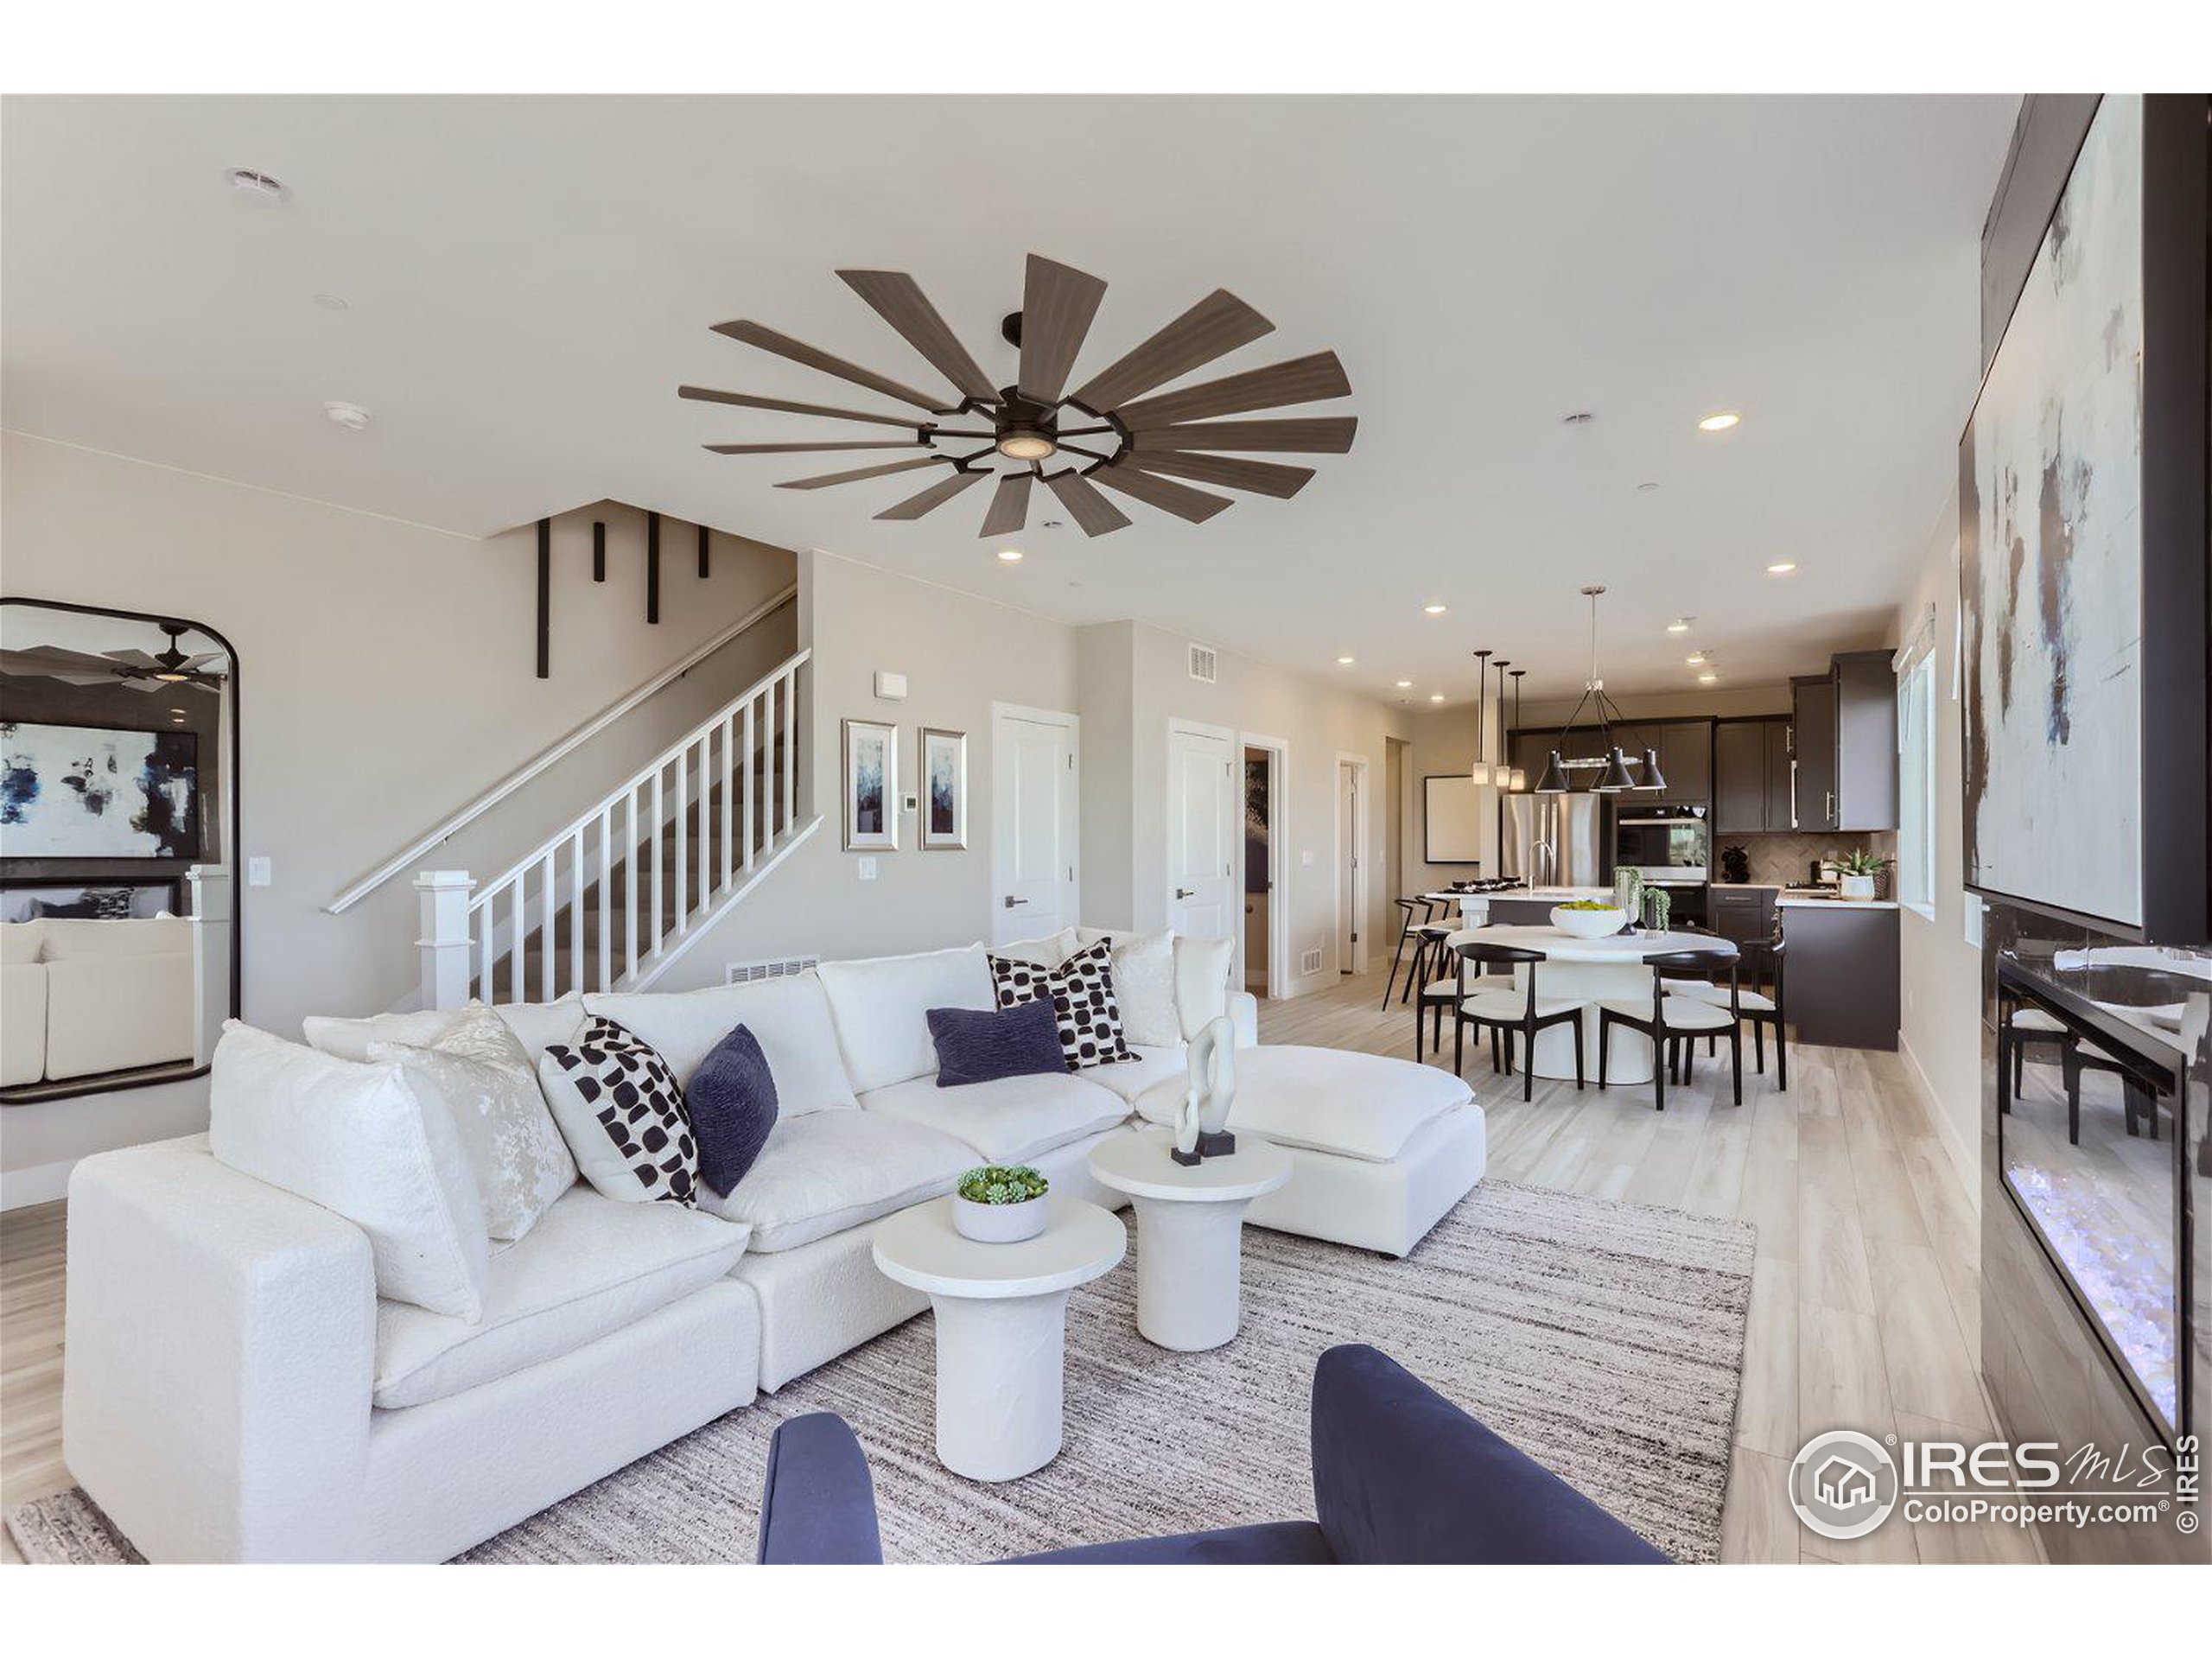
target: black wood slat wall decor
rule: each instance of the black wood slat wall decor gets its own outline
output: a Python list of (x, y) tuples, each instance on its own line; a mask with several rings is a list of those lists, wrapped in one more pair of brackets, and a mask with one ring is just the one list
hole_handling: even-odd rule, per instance
[(697, 575), (703, 580), (710, 577), (709, 531), (708, 527), (702, 524), (697, 527)]
[(550, 519), (541, 518), (537, 523), (537, 645), (536, 674), (539, 679), (550, 678)]
[(658, 625), (660, 619), (660, 516), (657, 512), (649, 513), (647, 518), (647, 588), (645, 620), (650, 625)]
[(607, 579), (606, 568), (606, 526), (604, 522), (594, 520), (593, 526), (593, 581), (604, 584)]

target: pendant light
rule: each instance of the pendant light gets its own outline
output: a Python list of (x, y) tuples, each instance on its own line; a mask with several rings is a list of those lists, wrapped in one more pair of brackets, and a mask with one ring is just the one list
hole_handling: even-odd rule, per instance
[[(1529, 790), (1529, 780), (1524, 768), (1516, 763), (1509, 768), (1507, 788), (1514, 793), (1525, 792)], [(1510, 677), (1513, 683), (1514, 729), (1517, 734), (1522, 725), (1520, 682), (1526, 670), (1512, 670)]]
[(1488, 660), (1492, 654), (1492, 650), (1482, 649), (1473, 653), (1478, 660), (1478, 701), (1477, 737), (1477, 754), (1470, 770), (1471, 779), (1478, 786), (1492, 783), (1492, 769), (1487, 757), (1486, 729), (1486, 702)]
[[(1612, 733), (1615, 723), (1628, 724), (1618, 708), (1605, 692), (1598, 659), (1598, 601), (1607, 590), (1603, 585), (1587, 585), (1580, 589), (1591, 607), (1591, 669), (1583, 696), (1561, 727), (1561, 747), (1565, 747), (1567, 734), (1586, 706), (1593, 709), (1600, 728), (1600, 746), (1605, 753), (1599, 778), (1591, 785), (1592, 792), (1611, 793), (1658, 791), (1666, 787), (1653, 747), (1644, 746), (1641, 782), (1630, 771), (1625, 750)], [(1560, 749), (1554, 749), (1539, 792), (1564, 792), (1567, 785)], [(1551, 788), (1555, 772), (1558, 776), (1557, 788)]]

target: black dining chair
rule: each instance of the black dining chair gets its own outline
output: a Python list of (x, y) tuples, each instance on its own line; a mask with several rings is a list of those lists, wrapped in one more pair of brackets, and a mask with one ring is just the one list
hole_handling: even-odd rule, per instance
[[(1716, 972), (1699, 980), (1669, 981), (1669, 994), (1739, 1010), (1740, 1018), (1752, 1028), (1755, 1070), (1764, 1076), (1766, 1028), (1773, 1028), (1778, 1090), (1789, 1090), (1787, 1020), (1784, 982), (1786, 964), (1785, 940), (1778, 937), (1738, 943), (1733, 1004), (1730, 1001), (1732, 987)], [(1718, 1033), (1707, 1037), (1709, 1052)]]
[(1733, 966), (1726, 953), (1714, 950), (1683, 950), (1659, 953), (1644, 959), (1654, 975), (1649, 1001), (1609, 1001), (1599, 1003), (1599, 1087), (1607, 1088), (1611, 1028), (1624, 1025), (1649, 1037), (1653, 1044), (1653, 1073), (1656, 1109), (1664, 1111), (1668, 1071), (1672, 1065), (1688, 1076), (1688, 1045), (1698, 1036), (1725, 1032), (1730, 1039), (1735, 1104), (1742, 1104), (1742, 1028), (1734, 974), (1731, 973), (1725, 1007), (1670, 993), (1668, 975)]
[[(1459, 994), (1455, 1012), (1454, 1071), (1464, 1069), (1464, 1033), (1470, 1025), (1491, 1033), (1494, 1069), (1510, 1076), (1515, 1066), (1516, 1036), (1526, 1048), (1521, 1058), (1524, 1101), (1533, 1100), (1533, 1071), (1529, 1063), (1537, 1033), (1552, 1026), (1573, 1023), (1577, 1090), (1586, 1085), (1580, 1025), (1584, 1003), (1577, 999), (1542, 997), (1538, 988), (1539, 969), (1546, 959), (1541, 952), (1505, 944), (1484, 942), (1478, 937), (1455, 944)], [(1521, 986), (1480, 989), (1483, 982), (1516, 969), (1525, 969), (1525, 978)]]
[[(1510, 973), (1468, 979), (1455, 959), (1436, 968), (1439, 976), (1422, 984), (1415, 1005), (1415, 1061), (1422, 1060), (1424, 1027), (1427, 1033), (1427, 1050), (1440, 1054), (1442, 1027), (1446, 1011), (1457, 1006), (1466, 996), (1495, 990), (1512, 990), (1514, 982)], [(1424, 962), (1436, 957), (1445, 957), (1480, 931), (1474, 929), (1446, 930), (1433, 949), (1424, 944)]]

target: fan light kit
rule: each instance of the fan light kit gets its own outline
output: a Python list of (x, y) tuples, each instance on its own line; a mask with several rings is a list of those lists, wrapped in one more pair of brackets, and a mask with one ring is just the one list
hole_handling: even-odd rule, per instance
[[(162, 686), (219, 687), (226, 682), (224, 673), (208, 666), (225, 658), (221, 649), (188, 653), (180, 644), (187, 626), (162, 621), (157, 625), (168, 639), (165, 649), (151, 653), (136, 647), (95, 653), (52, 645), (0, 652), (7, 672), (50, 677), (71, 685), (96, 686), (118, 681), (148, 691)], [(171, 708), (171, 715), (181, 718), (185, 710)]]
[[(1580, 590), (1591, 602), (1591, 669), (1585, 692), (1560, 728), (1560, 742), (1550, 753), (1543, 775), (1535, 786), (1535, 793), (1556, 794), (1569, 791), (1568, 771), (1589, 768), (1599, 768), (1599, 775), (1591, 786), (1592, 793), (1660, 791), (1667, 787), (1654, 747), (1644, 744), (1642, 762), (1630, 761), (1612, 732), (1614, 724), (1629, 725), (1624, 716), (1604, 690), (1598, 668), (1598, 601), (1607, 590), (1603, 585), (1588, 585)], [(1587, 706), (1598, 717), (1603, 755), (1563, 759), (1562, 752), (1568, 743), (1567, 734)], [(1629, 768), (1641, 764), (1641, 780)]]
[[(1274, 325), (1236, 296), (1219, 289), (1071, 392), (1067, 385), (1108, 284), (1085, 273), (1031, 253), (1027, 262), (1021, 310), (1005, 318), (1001, 333), (1020, 354), (1014, 384), (997, 386), (907, 273), (845, 269), (836, 274), (950, 384), (950, 393), (921, 390), (844, 360), (747, 319), (715, 325), (713, 332), (922, 410), (926, 419), (687, 385), (677, 388), (683, 399), (909, 429), (912, 437), (799, 442), (709, 443), (706, 449), (724, 455), (909, 449), (924, 452), (905, 459), (780, 482), (777, 487), (812, 490), (940, 467), (951, 470), (921, 491), (874, 515), (880, 520), (917, 520), (988, 477), (995, 486), (980, 533), (984, 538), (1018, 533), (1027, 526), (1032, 488), (1040, 480), (1089, 537), (1110, 533), (1131, 522), (1097, 486), (1197, 524), (1234, 505), (1232, 499), (1179, 480), (1288, 499), (1313, 479), (1313, 468), (1234, 457), (1239, 453), (1347, 453), (1357, 426), (1354, 416), (1226, 421), (1214, 418), (1347, 397), (1351, 388), (1335, 353), (1325, 351), (1166, 392), (1158, 389), (1272, 332)], [(943, 424), (966, 417), (979, 419), (988, 429)]]

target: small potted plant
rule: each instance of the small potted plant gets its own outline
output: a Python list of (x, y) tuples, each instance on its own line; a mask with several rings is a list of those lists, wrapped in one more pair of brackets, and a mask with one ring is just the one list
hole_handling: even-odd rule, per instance
[(1049, 1180), (1031, 1166), (993, 1166), (971, 1168), (961, 1177), (952, 1199), (952, 1217), (956, 1230), (969, 1239), (987, 1243), (1018, 1242), (1038, 1236), (1046, 1225), (1046, 1208), (1042, 1201), (1049, 1190)]
[(1866, 901), (1875, 899), (1877, 878), (1890, 868), (1892, 861), (1863, 848), (1852, 849), (1832, 865), (1840, 877), (1840, 897), (1845, 900)]

